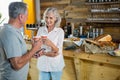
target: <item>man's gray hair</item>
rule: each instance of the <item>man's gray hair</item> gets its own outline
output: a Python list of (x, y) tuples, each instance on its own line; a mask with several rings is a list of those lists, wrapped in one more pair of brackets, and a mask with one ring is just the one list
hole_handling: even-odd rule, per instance
[[(52, 14), (56, 17), (55, 26), (56, 27), (60, 27), (61, 19), (60, 15), (57, 9), (58, 8), (50, 7), (46, 9), (43, 15), (43, 20), (45, 20), (47, 14), (50, 13), (54, 13)], [(45, 24), (46, 24), (46, 23), (45, 22)]]
[(14, 19), (20, 14), (25, 14), (27, 9), (27, 4), (22, 2), (12, 2), (11, 4), (10, 2), (9, 9), (9, 16), (10, 18), (14, 18)]

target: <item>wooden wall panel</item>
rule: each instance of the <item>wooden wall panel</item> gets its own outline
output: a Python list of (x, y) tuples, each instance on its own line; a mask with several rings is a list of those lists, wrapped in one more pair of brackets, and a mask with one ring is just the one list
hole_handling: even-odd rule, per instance
[(111, 35), (113, 39), (118, 40), (120, 40), (120, 27), (104, 27), (104, 33), (109, 34)]
[[(43, 1), (43, 0), (41, 2), (41, 17), (43, 13), (46, 8), (52, 6), (52, 7), (56, 7), (59, 11), (61, 15), (61, 17), (66, 19), (66, 23), (69, 22), (73, 23), (74, 25), (74, 27), (78, 27), (79, 22), (80, 23), (84, 24), (87, 22), (85, 22), (87, 18), (89, 15), (89, 9), (88, 11), (89, 6), (85, 5), (86, 0), (47, 0)], [(98, 23), (87, 23), (87, 25), (92, 25), (94, 27), (105, 27), (104, 30), (105, 28), (104, 32), (112, 35), (113, 39), (119, 39), (120, 37), (119, 35), (120, 31), (119, 32), (120, 28), (119, 29), (120, 25), (118, 24), (111, 24), (107, 23), (109, 24), (106, 24), (102, 23), (104, 24)], [(67, 25), (65, 24), (66, 25), (61, 25), (63, 26)]]
[[(86, 14), (85, 16), (84, 14), (85, 17), (82, 16), (84, 15), (83, 14), (87, 12), (87, 9), (84, 3), (86, 2), (83, 0), (72, 0), (74, 1), (70, 0), (62, 0), (58, 1), (54, 0), (54, 1), (49, 2), (45, 1), (47, 2), (42, 2), (41, 5), (41, 10), (45, 10), (45, 8), (52, 6), (57, 8), (57, 9), (61, 11), (62, 12), (60, 12), (62, 17), (64, 17), (65, 14), (66, 16), (66, 18), (75, 18), (73, 19), (79, 18), (80, 19), (81, 18), (86, 18)], [(64, 13), (65, 10), (66, 13)]]

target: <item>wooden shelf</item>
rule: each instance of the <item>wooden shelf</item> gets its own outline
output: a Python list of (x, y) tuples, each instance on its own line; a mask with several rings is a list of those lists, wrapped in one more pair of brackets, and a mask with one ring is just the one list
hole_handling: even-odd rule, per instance
[(84, 4), (89, 5), (100, 5), (113, 4), (120, 4), (120, 1), (116, 1), (118, 2), (101, 2), (93, 3), (87, 2)]
[(120, 21), (115, 21), (103, 20), (87, 20), (84, 22), (95, 23), (119, 23), (120, 25)]
[(120, 11), (113, 11), (109, 12), (91, 12), (89, 13), (101, 14), (107, 13), (108, 14), (120, 13)]
[(38, 30), (38, 28), (26, 28), (29, 30)]
[(81, 19), (74, 18), (76, 19), (71, 18), (67, 18), (66, 21), (68, 22), (77, 23), (81, 22), (81, 23), (86, 21), (86, 19), (85, 18)]
[[(115, 24), (113, 23), (119, 24), (120, 22), (120, 14), (119, 16), (120, 12), (120, 9), (119, 11), (120, 4), (119, 6), (120, 2), (120, 1), (115, 1), (117, 2), (103, 2), (91, 3), (87, 2), (84, 4), (88, 5), (89, 8), (90, 6), (89, 11), (90, 11), (89, 14), (91, 17), (89, 17), (86, 21), (86, 22), (93, 23), (104, 23), (109, 24), (107, 23)], [(105, 11), (104, 9), (105, 7)]]
[(42, 7), (43, 6), (48, 6), (57, 5), (55, 4), (60, 5), (69, 4), (71, 2), (68, 0), (64, 0), (66, 1), (60, 1), (48, 2), (44, 2), (40, 3)]

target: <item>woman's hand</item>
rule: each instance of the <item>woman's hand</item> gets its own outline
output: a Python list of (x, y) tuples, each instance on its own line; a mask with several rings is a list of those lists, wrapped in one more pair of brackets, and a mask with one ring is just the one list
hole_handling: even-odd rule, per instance
[(59, 49), (52, 41), (47, 38), (43, 39), (42, 37), (43, 44), (44, 44), (52, 48), (52, 51), (51, 51), (54, 55), (54, 53), (58, 53)]
[(43, 41), (43, 45), (44, 44), (48, 46), (52, 46), (53, 45), (52, 41), (47, 38)]
[(41, 47), (43, 43), (41, 38), (36, 39), (38, 40), (32, 40), (32, 48), (36, 53), (39, 49), (40, 50)]

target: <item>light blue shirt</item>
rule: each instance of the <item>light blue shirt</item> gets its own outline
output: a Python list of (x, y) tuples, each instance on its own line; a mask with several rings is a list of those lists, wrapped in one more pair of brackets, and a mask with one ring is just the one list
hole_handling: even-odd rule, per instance
[[(63, 56), (62, 50), (63, 48), (64, 32), (61, 28), (57, 28), (55, 27), (52, 31), (48, 33), (48, 31), (46, 27), (44, 26), (45, 27), (40, 27), (38, 31), (37, 36), (47, 35), (47, 38), (53, 42), (55, 46), (56, 45), (59, 49), (59, 53), (58, 51), (59, 55), (55, 57), (42, 56), (38, 58), (37, 66), (40, 71), (50, 72), (61, 71), (62, 71), (62, 70), (64, 67), (65, 66)], [(45, 48), (47, 49), (45, 50), (50, 51), (50, 48), (48, 47)]]
[(5, 26), (4, 24), (4, 28), (0, 31), (0, 80), (27, 80), (27, 76), (29, 67), (29, 63), (24, 66), (24, 67), (19, 70), (15, 70), (13, 69), (11, 64), (9, 60), (11, 58), (15, 57), (19, 57), (23, 55), (27, 52), (26, 44), (23, 38), (19, 29), (15, 28), (12, 26), (8, 24), (6, 24)]

